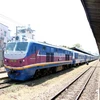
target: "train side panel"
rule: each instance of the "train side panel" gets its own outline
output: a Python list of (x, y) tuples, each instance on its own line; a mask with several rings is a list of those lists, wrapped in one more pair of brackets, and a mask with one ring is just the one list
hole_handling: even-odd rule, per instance
[[(15, 48), (14, 51), (9, 52), (5, 52), (5, 57), (4, 59), (5, 67), (7, 71), (8, 75), (11, 79), (18, 80), (22, 80), (22, 81), (32, 78), (37, 70), (44, 69), (54, 68), (53, 67), (60, 69), (58, 68), (62, 69), (63, 68), (58, 66), (69, 65), (73, 65), (82, 63), (87, 62), (91, 60), (91, 57), (88, 55), (86, 55), (82, 53), (67, 49), (54, 46), (49, 46), (51, 45), (44, 44), (33, 42), (28, 42), (28, 45), (26, 51), (19, 50), (21, 49), (19, 48), (18, 47), (19, 51), (18, 50), (17, 52)], [(24, 42), (22, 43), (18, 43), (23, 45), (24, 43)], [(18, 45), (17, 42), (16, 45)], [(16, 48), (16, 46), (14, 47)]]

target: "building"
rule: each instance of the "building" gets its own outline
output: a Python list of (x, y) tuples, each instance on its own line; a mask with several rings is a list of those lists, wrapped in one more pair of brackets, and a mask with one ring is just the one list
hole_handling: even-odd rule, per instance
[(6, 44), (10, 39), (10, 31), (8, 27), (9, 26), (3, 25), (5, 24), (0, 23), (0, 67), (3, 66), (3, 53), (4, 51), (3, 50), (6, 45)]
[(10, 31), (8, 27), (9, 26), (3, 25), (5, 24), (0, 23), (0, 48), (3, 48), (5, 45), (10, 39)]
[(18, 36), (22, 38), (24, 37), (29, 39), (33, 39), (34, 41), (34, 34), (32, 33), (36, 30), (32, 30), (30, 27), (30, 25), (27, 26), (29, 27), (23, 26), (16, 26), (16, 36)]

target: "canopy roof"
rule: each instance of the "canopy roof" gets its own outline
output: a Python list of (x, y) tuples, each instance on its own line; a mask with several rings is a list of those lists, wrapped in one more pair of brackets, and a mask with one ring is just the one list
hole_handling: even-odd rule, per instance
[(86, 13), (87, 17), (88, 20), (91, 28), (94, 36), (96, 40), (96, 41), (99, 51), (100, 54), (100, 0), (81, 0), (82, 3)]

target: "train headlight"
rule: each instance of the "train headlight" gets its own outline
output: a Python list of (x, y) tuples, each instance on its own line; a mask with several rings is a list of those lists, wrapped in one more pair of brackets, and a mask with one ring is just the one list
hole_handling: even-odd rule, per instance
[(24, 58), (23, 61), (24, 62), (25, 62)]
[(7, 61), (7, 59), (4, 60)]

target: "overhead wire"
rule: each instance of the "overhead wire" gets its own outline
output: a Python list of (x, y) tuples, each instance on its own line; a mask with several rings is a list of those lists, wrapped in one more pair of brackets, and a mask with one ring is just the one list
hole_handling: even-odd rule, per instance
[(22, 24), (14, 20), (13, 19), (2, 14), (0, 14), (0, 17), (4, 19), (9, 21), (18, 25), (22, 25)]

